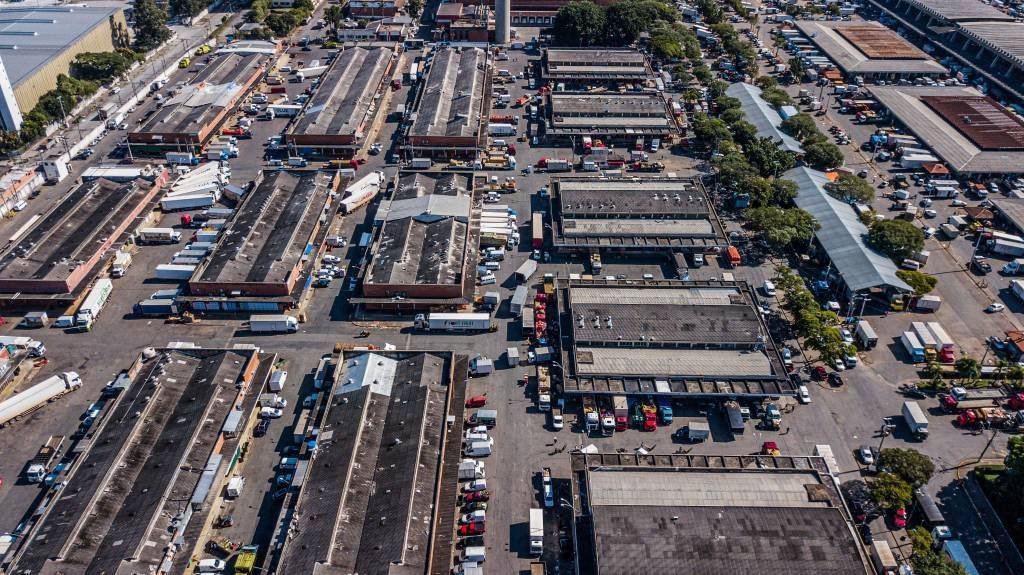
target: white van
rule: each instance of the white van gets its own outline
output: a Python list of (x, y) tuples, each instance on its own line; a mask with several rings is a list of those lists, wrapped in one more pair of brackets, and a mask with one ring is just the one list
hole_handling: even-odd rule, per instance
[(901, 266), (902, 268), (915, 271), (919, 270), (921, 266), (921, 263), (915, 260), (907, 258), (902, 261)]
[(196, 571), (199, 573), (222, 573), (226, 568), (226, 564), (222, 559), (210, 558), (208, 559), (203, 559), (198, 563)]
[(500, 270), (501, 265), (500, 262), (494, 261), (488, 261), (483, 264), (485, 268), (490, 271), (495, 271)]
[(22, 200), (18, 202), (13, 206), (13, 210), (16, 212), (20, 212), (28, 208), (28, 203), (24, 200)]
[(771, 297), (775, 297), (776, 293), (776, 287), (773, 282), (769, 280), (765, 280), (763, 286), (763, 290), (766, 296)]
[(496, 276), (492, 273), (488, 273), (488, 274), (480, 277), (480, 285), (491, 285), (496, 283)]
[(469, 562), (480, 563), (484, 562), (486, 557), (485, 554), (486, 552), (485, 547), (479, 546), (475, 546), (473, 547), (466, 547), (463, 551), (461, 557), (461, 562)]
[(692, 255), (694, 267), (702, 267), (705, 263), (703, 254), (696, 253)]

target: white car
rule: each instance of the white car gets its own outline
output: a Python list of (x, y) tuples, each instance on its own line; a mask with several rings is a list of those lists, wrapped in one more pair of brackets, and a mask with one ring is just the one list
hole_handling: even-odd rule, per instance
[(955, 207), (966, 207), (967, 203), (966, 202), (962, 200), (957, 199), (952, 201), (951, 200), (950, 206)]
[(340, 262), (342, 258), (332, 255), (328, 254), (324, 255), (322, 259), (325, 264), (335, 264)]
[(985, 308), (986, 313), (993, 313), (1000, 312), (1005, 310), (1005, 305), (1000, 303), (994, 302)]
[(798, 399), (800, 403), (804, 404), (808, 404), (812, 401), (810, 396), (809, 391), (806, 385), (800, 385), (798, 389)]
[(841, 328), (840, 331), (844, 343), (850, 344), (854, 343), (854, 339), (852, 334), (849, 329)]
[(552, 415), (552, 428), (557, 431), (564, 429), (564, 419), (562, 415), (558, 414), (556, 415)]
[(370, 146), (369, 152), (371, 155), (375, 155), (379, 154), (382, 150), (383, 148), (381, 143), (375, 143)]
[(273, 419), (280, 418), (283, 414), (282, 410), (277, 408), (269, 407), (262, 407), (260, 413), (260, 417), (264, 419)]

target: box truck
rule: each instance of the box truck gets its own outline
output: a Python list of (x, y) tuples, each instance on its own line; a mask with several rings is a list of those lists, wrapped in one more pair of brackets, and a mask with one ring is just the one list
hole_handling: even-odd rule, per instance
[(196, 265), (178, 264), (161, 264), (156, 267), (155, 274), (157, 279), (172, 281), (186, 281), (191, 278), (196, 269)]
[(530, 540), (530, 551), (531, 555), (540, 556), (543, 551), (544, 528), (543, 515), (543, 510), (538, 508), (530, 508), (529, 534)]
[(171, 228), (143, 228), (138, 230), (137, 237), (139, 243), (148, 244), (177, 243), (181, 241), (181, 233)]
[(89, 330), (97, 317), (109, 298), (113, 285), (110, 279), (106, 278), (100, 278), (94, 285), (78, 309), (76, 315), (76, 326), (82, 329)]
[(912, 362), (916, 363), (923, 362), (925, 358), (925, 352), (923, 346), (914, 333), (910, 331), (905, 331), (901, 337), (901, 342), (909, 355)]
[(414, 328), (428, 331), (445, 331), (452, 332), (475, 331), (493, 331), (496, 327), (489, 314), (485, 313), (432, 313), (428, 314), (417, 314), (414, 319)]
[(250, 331), (254, 333), (293, 333), (297, 331), (298, 327), (298, 320), (292, 316), (281, 314), (275, 314), (273, 315), (251, 315), (249, 321)]
[(521, 316), (523, 308), (526, 304), (526, 301), (529, 294), (527, 286), (521, 285), (516, 287), (514, 294), (510, 302), (510, 312), (517, 317)]
[(913, 401), (907, 401), (903, 403), (902, 412), (904, 418), (911, 432), (915, 438), (922, 440), (927, 438), (929, 432), (928, 427), (928, 421), (923, 411), (918, 403)]
[(861, 344), (863, 349), (868, 350), (873, 348), (877, 345), (878, 337), (870, 324), (866, 320), (862, 320), (857, 323), (856, 333), (857, 337)]
[(110, 275), (115, 278), (123, 277), (132, 262), (132, 257), (131, 253), (117, 250), (112, 261)]

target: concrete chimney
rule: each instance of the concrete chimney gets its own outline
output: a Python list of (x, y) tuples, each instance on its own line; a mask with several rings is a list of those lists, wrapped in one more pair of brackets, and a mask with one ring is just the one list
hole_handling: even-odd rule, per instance
[(510, 33), (510, 4), (511, 0), (496, 0), (495, 5), (495, 43), (499, 45), (505, 45), (509, 44), (511, 38)]

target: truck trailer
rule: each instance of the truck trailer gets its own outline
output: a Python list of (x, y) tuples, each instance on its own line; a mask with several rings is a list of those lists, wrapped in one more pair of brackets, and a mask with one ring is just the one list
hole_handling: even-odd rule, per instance
[(901, 337), (901, 342), (909, 355), (913, 363), (923, 362), (925, 359), (925, 350), (923, 346), (916, 336), (912, 331), (905, 331)]
[(465, 332), (470, 331), (492, 331), (496, 329), (496, 325), (488, 313), (432, 313), (428, 314), (417, 314), (414, 319), (414, 328), (429, 331)]
[(254, 315), (250, 316), (249, 325), (251, 333), (293, 333), (297, 331), (298, 327), (298, 320), (294, 317), (282, 314), (275, 314), (271, 315)]
[(150, 227), (138, 230), (137, 237), (138, 243), (148, 244), (179, 243), (182, 237), (181, 233), (171, 228), (158, 228)]
[(13, 420), (21, 416), (32, 412), (49, 402), (81, 387), (82, 382), (77, 372), (65, 372), (50, 377), (35, 385), (7, 399), (0, 403), (0, 426), (6, 425)]
[(544, 529), (543, 514), (543, 510), (539, 508), (531, 508), (530, 511), (529, 535), (530, 539), (530, 551), (531, 555), (538, 556), (542, 554), (543, 550)]
[(913, 401), (907, 401), (903, 403), (902, 412), (904, 419), (913, 435), (919, 440), (923, 440), (927, 438), (929, 433), (928, 422), (924, 412), (918, 403)]

